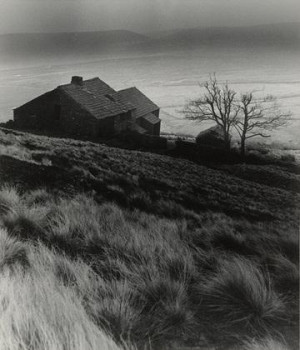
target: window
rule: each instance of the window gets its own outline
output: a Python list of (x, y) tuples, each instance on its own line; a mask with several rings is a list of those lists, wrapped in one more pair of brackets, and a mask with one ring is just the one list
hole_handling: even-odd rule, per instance
[(120, 115), (120, 121), (123, 122), (127, 119), (127, 115), (128, 114), (124, 113)]
[(129, 110), (128, 112), (122, 113), (120, 116), (120, 120), (123, 122), (127, 120), (130, 120), (131, 114), (131, 113)]

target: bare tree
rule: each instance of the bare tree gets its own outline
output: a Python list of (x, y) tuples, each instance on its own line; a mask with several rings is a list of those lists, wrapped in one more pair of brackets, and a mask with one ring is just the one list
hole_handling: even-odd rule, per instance
[(217, 80), (215, 75), (210, 77), (210, 79), (201, 85), (205, 90), (204, 94), (200, 98), (192, 100), (187, 103), (182, 111), (186, 118), (192, 120), (196, 120), (200, 122), (205, 121), (213, 121), (222, 128), (224, 139), (226, 149), (230, 150), (231, 140), (230, 131), (235, 124), (238, 116), (239, 108), (236, 99), (236, 92), (229, 88), (228, 84), (220, 85)]
[(245, 157), (246, 140), (256, 136), (269, 137), (271, 131), (287, 124), (291, 116), (291, 112), (284, 112), (280, 109), (275, 97), (269, 96), (261, 100), (255, 98), (253, 92), (242, 94), (239, 103), (239, 117), (235, 119), (234, 126), (240, 136), (241, 142), (240, 149), (242, 157)]

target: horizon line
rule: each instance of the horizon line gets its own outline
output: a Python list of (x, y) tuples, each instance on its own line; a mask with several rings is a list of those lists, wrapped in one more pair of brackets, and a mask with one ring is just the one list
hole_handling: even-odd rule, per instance
[(232, 25), (210, 26), (202, 26), (184, 27), (180, 27), (171, 29), (147, 31), (143, 32), (134, 30), (121, 28), (117, 29), (82, 30), (78, 31), (58, 31), (36, 32), (14, 32), (0, 33), (0, 36), (11, 35), (19, 35), (42, 34), (46, 35), (55, 34), (68, 34), (91, 33), (99, 33), (104, 32), (102, 33), (115, 32), (128, 32), (143, 35), (158, 33), (181, 31), (195, 29), (220, 29), (225, 28), (223, 29), (234, 28), (248, 28), (263, 27), (275, 25), (300, 25), (300, 21), (298, 22), (293, 21), (289, 22), (274, 22), (257, 24), (249, 25), (250, 24), (244, 25)]

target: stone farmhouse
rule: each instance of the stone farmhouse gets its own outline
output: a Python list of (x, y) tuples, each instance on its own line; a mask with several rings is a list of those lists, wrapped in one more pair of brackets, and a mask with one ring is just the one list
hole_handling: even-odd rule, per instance
[(159, 118), (159, 107), (155, 104), (140, 91), (134, 87), (116, 91), (104, 82), (98, 78), (86, 80), (78, 76), (73, 76), (70, 84), (59, 86), (53, 90), (46, 93), (34, 99), (19, 107), (14, 109), (14, 123), (17, 128), (29, 130), (33, 129), (45, 131), (50, 130), (54, 130), (66, 135), (72, 135), (80, 137), (108, 137), (122, 133), (129, 130), (134, 131), (140, 134), (159, 136), (161, 120)]

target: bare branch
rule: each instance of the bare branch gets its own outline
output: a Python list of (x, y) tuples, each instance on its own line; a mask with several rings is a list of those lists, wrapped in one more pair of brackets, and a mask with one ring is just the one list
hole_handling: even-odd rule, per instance
[(245, 151), (245, 140), (257, 136), (266, 137), (270, 137), (270, 132), (273, 130), (286, 125), (289, 121), (291, 116), (291, 112), (282, 112), (280, 109), (275, 96), (269, 95), (262, 99), (255, 98), (253, 92), (249, 92), (240, 96), (240, 113), (234, 126), (241, 138), (241, 151), (243, 155)]
[(245, 137), (245, 139), (248, 139), (256, 136), (260, 136), (266, 138), (271, 137), (271, 135), (267, 135), (262, 133), (255, 133), (257, 134), (252, 134), (248, 136)]
[(210, 76), (210, 79), (202, 84), (201, 86), (204, 90), (204, 94), (198, 99), (191, 100), (187, 103), (182, 111), (186, 118), (192, 120), (197, 120), (201, 122), (209, 120), (215, 122), (223, 131), (225, 144), (226, 143), (230, 144), (230, 132), (238, 117), (240, 107), (236, 98), (236, 92), (230, 88), (228, 84), (220, 85), (217, 80), (215, 74)]

